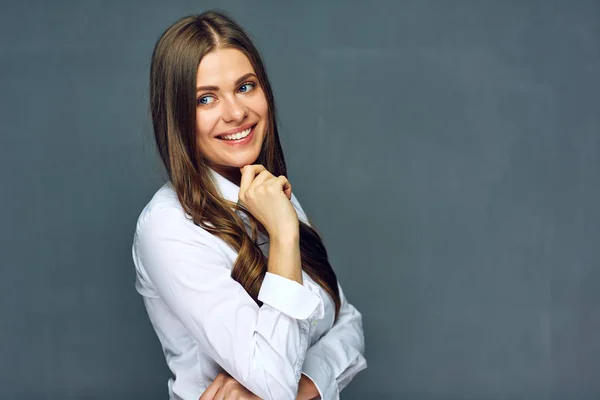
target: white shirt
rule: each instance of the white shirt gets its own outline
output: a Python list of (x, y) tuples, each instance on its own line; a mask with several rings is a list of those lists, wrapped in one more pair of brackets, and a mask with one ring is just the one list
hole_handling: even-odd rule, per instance
[[(258, 296), (263, 303), (260, 308), (241, 285), (229, 275), (238, 255), (226, 242), (193, 223), (181, 206), (171, 183), (167, 181), (155, 194), (142, 211), (137, 222), (132, 251), (136, 272), (135, 289), (141, 294), (151, 322), (161, 343), (167, 364), (175, 377), (168, 380), (169, 399), (197, 400), (219, 372), (225, 371), (261, 399), (295, 400), (301, 372), (313, 380), (323, 400), (338, 400), (340, 392), (358, 372), (366, 368), (361, 314), (347, 301), (340, 285), (341, 309), (334, 325), (334, 304), (329, 295), (303, 271), (303, 285), (267, 271)], [(224, 199), (238, 202), (239, 187), (210, 169), (213, 180)], [(308, 223), (306, 215), (293, 194), (292, 202), (301, 221)], [(259, 243), (264, 255), (268, 255), (268, 238), (260, 234)], [(247, 217), (243, 216), (248, 230)]]

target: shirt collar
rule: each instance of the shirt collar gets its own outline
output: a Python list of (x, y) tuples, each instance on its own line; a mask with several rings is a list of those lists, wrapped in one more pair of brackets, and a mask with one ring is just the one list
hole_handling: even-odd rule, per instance
[(210, 173), (217, 188), (225, 200), (230, 201), (234, 203), (238, 203), (239, 199), (239, 193), (240, 187), (230, 181), (222, 176), (210, 167), (208, 169)]

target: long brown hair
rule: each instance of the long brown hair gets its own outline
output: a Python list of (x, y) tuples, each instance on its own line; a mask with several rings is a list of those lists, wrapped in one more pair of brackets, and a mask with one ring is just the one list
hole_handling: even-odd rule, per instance
[[(191, 216), (194, 223), (225, 241), (238, 253), (230, 276), (240, 283), (257, 304), (262, 305), (257, 297), (267, 269), (267, 260), (257, 244), (257, 231), (266, 232), (262, 224), (240, 205), (223, 199), (219, 194), (211, 178), (207, 163), (197, 148), (196, 133), (196, 95), (195, 91), (198, 66), (205, 55), (218, 48), (235, 48), (246, 55), (254, 69), (268, 104), (268, 119), (266, 135), (257, 161), (275, 176), (288, 175), (277, 130), (275, 105), (271, 87), (261, 58), (258, 51), (245, 31), (231, 17), (220, 11), (212, 10), (200, 14), (181, 18), (166, 30), (157, 41), (152, 56), (150, 75), (150, 105), (155, 139), (159, 153), (182, 207)], [(321, 286), (334, 301), (336, 319), (341, 306), (336, 275), (329, 263), (326, 250), (318, 233), (310, 226), (300, 221), (300, 245), (302, 269)], [(250, 223), (252, 236), (246, 231), (244, 223), (234, 210), (245, 212)]]

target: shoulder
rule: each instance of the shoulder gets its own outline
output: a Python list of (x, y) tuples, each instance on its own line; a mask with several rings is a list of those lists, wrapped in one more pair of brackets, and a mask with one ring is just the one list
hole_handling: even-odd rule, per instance
[(162, 219), (169, 219), (172, 217), (178, 217), (185, 218), (185, 214), (183, 208), (179, 202), (177, 195), (170, 182), (166, 182), (156, 191), (148, 203), (144, 207), (140, 213), (137, 220), (136, 231), (147, 225)]
[(157, 190), (151, 199), (143, 208), (138, 217), (135, 230), (135, 235), (136, 241), (141, 240), (152, 243), (158, 240), (169, 240), (175, 238), (180, 239), (207, 240), (212, 242), (212, 235), (201, 227), (194, 224), (190, 215), (185, 212), (171, 183), (167, 181)]
[(151, 297), (162, 297), (156, 290), (156, 283), (163, 280), (172, 282), (175, 280), (188, 279), (189, 274), (205, 273), (216, 267), (227, 267), (231, 264), (225, 254), (224, 248), (226, 243), (203, 228), (195, 224), (190, 216), (185, 212), (178, 199), (176, 192), (169, 183), (165, 183), (156, 192), (140, 213), (135, 229), (132, 246), (132, 255), (136, 271), (136, 288), (139, 293)]

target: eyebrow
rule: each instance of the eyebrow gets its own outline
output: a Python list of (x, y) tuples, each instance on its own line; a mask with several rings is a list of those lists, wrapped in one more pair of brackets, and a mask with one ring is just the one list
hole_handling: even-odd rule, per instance
[[(253, 73), (247, 73), (236, 80), (235, 85), (236, 86), (240, 85), (242, 82), (251, 77), (255, 77), (256, 79), (256, 75)], [(199, 86), (201, 87), (197, 87), (197, 92), (204, 91), (218, 91), (220, 87), (216, 86)]]

